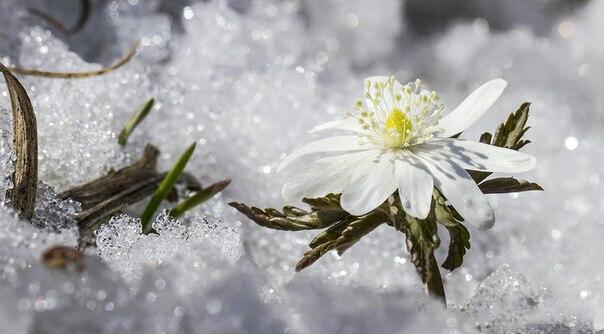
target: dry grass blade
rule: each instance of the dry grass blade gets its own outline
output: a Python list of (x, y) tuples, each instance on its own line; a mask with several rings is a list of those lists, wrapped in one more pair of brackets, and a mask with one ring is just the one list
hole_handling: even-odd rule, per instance
[(226, 179), (211, 185), (205, 189), (198, 192), (194, 195), (186, 199), (180, 203), (170, 211), (170, 215), (175, 218), (182, 216), (186, 212), (197, 206), (202, 203), (211, 198), (226, 188), (230, 184), (231, 180), (230, 179)]
[(152, 109), (154, 104), (154, 100), (155, 99), (151, 98), (146, 101), (136, 113), (132, 115), (125, 125), (122, 129), (118, 137), (118, 142), (120, 146), (125, 146), (129, 137), (138, 124), (143, 121)]
[(86, 233), (96, 225), (101, 220), (123, 210), (129, 206), (142, 200), (152, 195), (166, 174), (161, 174), (142, 182), (105, 200), (93, 207), (81, 212), (76, 218), (80, 230), (80, 234)]
[(70, 198), (81, 203), (83, 210), (86, 210), (114, 196), (158, 175), (156, 169), (157, 159), (159, 155), (159, 151), (154, 145), (147, 145), (141, 158), (134, 163), (100, 178), (72, 188), (59, 194), (62, 199)]
[(38, 165), (38, 155), (37, 126), (35, 114), (30, 100), (24, 88), (13, 74), (2, 64), (0, 64), (0, 71), (3, 75), (7, 85), (11, 102), (13, 121), (13, 145), (16, 156), (15, 167), (13, 178), (14, 188), (6, 193), (11, 201), (14, 208), (18, 210), (22, 218), (27, 219), (31, 219), (34, 211), (37, 187), (38, 173), (37, 169)]
[(39, 17), (45, 20), (57, 29), (66, 34), (72, 34), (77, 32), (81, 30), (84, 26), (90, 16), (91, 6), (90, 0), (80, 0), (80, 6), (81, 10), (78, 20), (72, 28), (68, 28), (58, 19), (51, 15), (39, 10), (35, 8), (28, 8), (28, 10), (31, 14)]
[(96, 71), (76, 72), (65, 72), (47, 71), (31, 69), (27, 69), (18, 67), (11, 67), (10, 71), (17, 74), (33, 76), (38, 76), (48, 78), (74, 79), (87, 78), (102, 75), (113, 71), (127, 64), (135, 55), (139, 46), (139, 42), (137, 42), (126, 55), (126, 56), (114, 64)]

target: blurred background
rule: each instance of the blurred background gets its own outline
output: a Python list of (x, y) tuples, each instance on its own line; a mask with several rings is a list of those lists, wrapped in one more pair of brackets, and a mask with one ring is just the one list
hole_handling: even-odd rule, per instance
[[(6, 207), (0, 207), (0, 328), (7, 333), (60, 333), (70, 329), (80, 333), (185, 333), (189, 332), (312, 333), (596, 333), (604, 330), (604, 270), (601, 264), (604, 251), (604, 198), (601, 194), (604, 115), (604, 2), (596, 0), (281, 0), (122, 0), (118, 1), (36, 0), (1, 0), (0, 5), (0, 63), (54, 71), (85, 71), (114, 63), (140, 39), (139, 54), (123, 68), (103, 76), (76, 81), (19, 76), (33, 102), (38, 120), (41, 193), (36, 213), (41, 226), (32, 226), (16, 219)], [(484, 118), (462, 136), (474, 140), (484, 131), (491, 131), (526, 100), (532, 102), (527, 152), (538, 158), (537, 169), (520, 177), (540, 183), (546, 191), (489, 197), (498, 217), (494, 229), (484, 232), (471, 229), (472, 245), (462, 267), (450, 274), (442, 270), (450, 305), (447, 310), (427, 298), (406, 251), (403, 236), (388, 227), (379, 228), (341, 257), (330, 253), (302, 273), (294, 274), (294, 267), (314, 233), (270, 231), (254, 225), (226, 205), (232, 199), (258, 206), (283, 206), (279, 193), (284, 177), (274, 171), (283, 155), (315, 137), (305, 133), (317, 123), (341, 118), (361, 94), (365, 76), (394, 75), (401, 83), (418, 79), (440, 93), (449, 111), (481, 84), (498, 76), (510, 82), (507, 90)], [(86, 250), (93, 262), (79, 275), (62, 274), (40, 265), (39, 254), (54, 244), (76, 245), (78, 233), (72, 219), (79, 206), (59, 200), (54, 194), (136, 160), (148, 142), (161, 149), (160, 166), (165, 170), (192, 141), (199, 145), (187, 169), (204, 182), (227, 177), (234, 181), (221, 196), (188, 213), (180, 222), (172, 222), (156, 236), (142, 235), (134, 219), (143, 207), (135, 207), (97, 232), (97, 247)], [(3, 190), (12, 187), (7, 178), (12, 172), (10, 104), (5, 85), (0, 83), (0, 170)], [(158, 102), (124, 149), (117, 144), (116, 135), (133, 111), (150, 96)], [(78, 31), (64, 31), (77, 26), (80, 17), (86, 17)], [(446, 247), (440, 247), (439, 262), (445, 257)]]

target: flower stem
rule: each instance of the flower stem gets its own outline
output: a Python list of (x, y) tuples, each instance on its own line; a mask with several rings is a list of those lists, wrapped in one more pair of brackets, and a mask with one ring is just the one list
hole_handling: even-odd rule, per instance
[(446, 308), (446, 304), (447, 305), (444, 287), (440, 273), (439, 267), (435, 257), (433, 253), (430, 255), (431, 259), (430, 263), (432, 263), (431, 268), (432, 275), (431, 276), (427, 283), (428, 291), (430, 296), (439, 300), (443, 303)]

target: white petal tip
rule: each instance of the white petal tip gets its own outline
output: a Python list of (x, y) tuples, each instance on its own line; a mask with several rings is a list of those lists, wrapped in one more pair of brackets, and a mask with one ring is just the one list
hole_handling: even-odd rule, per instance
[(351, 209), (344, 209), (351, 215), (356, 216), (360, 216), (365, 214), (369, 212), (368, 211), (361, 208), (353, 208)]
[(494, 226), (495, 222), (495, 217), (493, 213), (492, 213), (485, 217), (485, 218), (478, 221), (470, 221), (469, 223), (474, 226), (474, 227), (480, 231), (485, 231), (490, 229)]
[(411, 203), (407, 202), (408, 203), (403, 203), (403, 208), (405, 212), (409, 215), (418, 219), (426, 219), (429, 213), (430, 209), (429, 205), (426, 209), (426, 207), (422, 208), (418, 207), (413, 207)]
[(426, 219), (429, 213), (430, 212), (418, 212), (411, 210), (405, 210), (407, 214), (408, 214), (411, 216), (421, 220)]
[(284, 161), (282, 161), (278, 166), (276, 170), (276, 173), (280, 173), (287, 167), (288, 163)]
[(506, 80), (499, 78), (491, 80), (491, 83), (500, 87), (503, 89), (507, 87), (508, 83)]
[(308, 134), (313, 134), (321, 131), (329, 127), (324, 124), (320, 124), (307, 131)]
[(292, 188), (289, 182), (286, 182), (282, 188), (281, 191), (281, 195), (283, 199), (286, 203), (296, 203), (300, 201), (303, 197), (299, 197), (301, 196), (292, 192)]
[(370, 212), (373, 208), (372, 209), (368, 209), (362, 205), (364, 204), (362, 203), (354, 204), (348, 203), (350, 202), (345, 199), (341, 201), (341, 205), (343, 209), (351, 215), (356, 216), (360, 216)]
[(527, 164), (527, 171), (531, 170), (535, 168), (537, 164), (537, 159), (534, 157), (530, 156), (529, 160)]

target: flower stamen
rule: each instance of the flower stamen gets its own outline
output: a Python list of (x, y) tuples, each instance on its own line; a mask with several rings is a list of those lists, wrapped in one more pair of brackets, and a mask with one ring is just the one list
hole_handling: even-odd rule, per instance
[(390, 147), (401, 147), (407, 145), (410, 133), (413, 127), (411, 122), (407, 116), (404, 112), (397, 108), (390, 112), (390, 113), (386, 120), (385, 124), (386, 128), (386, 144)]

